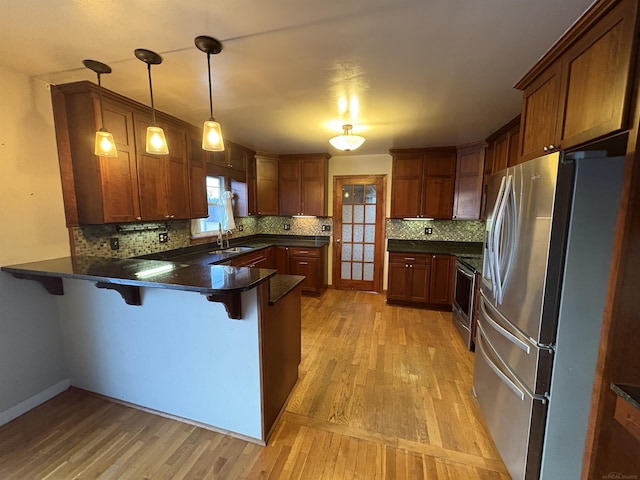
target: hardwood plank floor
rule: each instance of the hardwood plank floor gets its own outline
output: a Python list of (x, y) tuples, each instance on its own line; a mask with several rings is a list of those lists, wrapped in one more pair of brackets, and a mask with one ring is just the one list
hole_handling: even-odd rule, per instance
[(0, 478), (4, 480), (130, 479), (456, 479), (506, 480), (510, 478), (485, 428), (471, 391), (473, 355), (466, 351), (451, 322), (451, 313), (387, 306), (382, 295), (328, 289), (321, 298), (303, 297), (302, 360), (298, 383), (267, 447), (263, 447), (198, 427), (130, 408), (73, 388), (0, 428)]

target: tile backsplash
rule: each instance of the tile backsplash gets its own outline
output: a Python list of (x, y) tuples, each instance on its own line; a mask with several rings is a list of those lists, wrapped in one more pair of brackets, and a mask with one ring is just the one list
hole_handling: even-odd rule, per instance
[[(442, 241), (483, 242), (485, 237), (485, 222), (477, 221), (445, 220), (405, 220), (387, 219), (386, 224), (386, 237), (392, 239)], [(432, 228), (432, 234), (425, 234), (425, 228)]]
[[(190, 246), (190, 220), (176, 220), (167, 222), (136, 224), (134, 231), (119, 231), (116, 225), (103, 225), (76, 227), (71, 228), (76, 255), (83, 255), (126, 258)], [(419, 221), (386, 219), (386, 238), (396, 239), (446, 241), (483, 242), (485, 233), (485, 223), (477, 221)], [(236, 226), (242, 226), (242, 232), (237, 227), (231, 238), (238, 238), (258, 234), (286, 235), (327, 236), (333, 235), (333, 219), (328, 217), (316, 218), (267, 216), (263, 217), (236, 217)], [(168, 241), (160, 244), (159, 233), (168, 233)], [(112, 250), (110, 241), (114, 237), (120, 246), (117, 250)], [(423, 232), (426, 227), (432, 228), (432, 234), (428, 235)], [(322, 226), (330, 226), (330, 231), (323, 231)]]

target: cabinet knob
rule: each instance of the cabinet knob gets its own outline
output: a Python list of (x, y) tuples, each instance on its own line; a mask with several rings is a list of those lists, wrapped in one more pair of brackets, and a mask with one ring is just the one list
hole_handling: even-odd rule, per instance
[(405, 268), (408, 268), (408, 264), (405, 264)]
[(141, 218), (142, 217), (138, 216), (134, 218), (136, 218), (136, 220), (141, 220)]

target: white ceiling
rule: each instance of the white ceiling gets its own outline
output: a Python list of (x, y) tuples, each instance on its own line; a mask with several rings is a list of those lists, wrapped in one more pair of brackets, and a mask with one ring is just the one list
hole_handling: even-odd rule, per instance
[[(368, 139), (356, 154), (385, 153), (391, 148), (461, 144), (482, 139), (520, 112), (521, 94), (512, 87), (591, 4), (592, 0), (355, 0), (348, 2), (329, 0), (182, 0), (40, 0), (4, 1), (0, 18), (0, 64), (54, 84), (87, 79), (95, 81), (95, 74), (82, 66), (81, 60), (91, 58), (110, 64), (114, 73), (103, 76), (103, 86), (149, 105), (146, 65), (132, 55), (135, 48), (148, 48), (163, 55), (163, 64), (152, 67), (155, 107), (198, 126), (208, 117), (208, 100), (206, 55), (195, 48), (193, 41), (197, 35), (209, 35), (223, 41), (224, 51), (212, 57), (214, 88), (214, 115), (222, 126), (225, 137), (264, 152), (283, 153), (322, 152), (340, 154), (330, 146), (327, 139), (340, 133), (342, 123), (354, 123), (354, 131)], [(360, 105), (356, 115), (340, 113), (339, 99), (356, 97)]]

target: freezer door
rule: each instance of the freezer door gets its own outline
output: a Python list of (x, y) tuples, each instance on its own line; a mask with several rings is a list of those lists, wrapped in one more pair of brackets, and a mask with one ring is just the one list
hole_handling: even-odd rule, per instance
[(551, 372), (553, 364), (553, 355), (550, 349), (541, 347), (534, 343), (530, 339), (511, 324), (488, 302), (486, 297), (481, 293), (478, 312), (478, 325), (483, 327), (485, 341), (498, 355), (512, 374), (533, 393), (541, 395), (548, 394), (550, 385)]
[(479, 322), (477, 332), (474, 371), (474, 391), (491, 435), (513, 480), (524, 479), (537, 479), (539, 473), (547, 405), (544, 399), (533, 395), (509, 370), (488, 342), (484, 327)]

